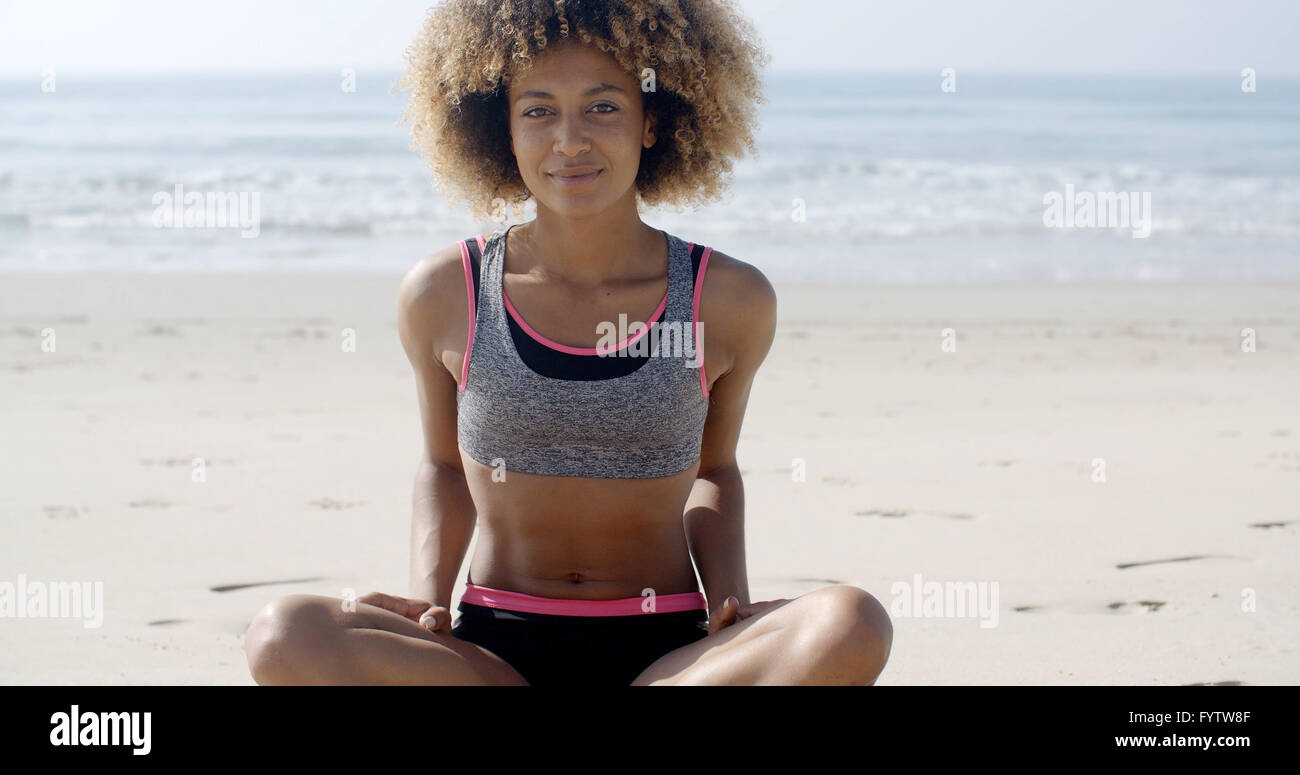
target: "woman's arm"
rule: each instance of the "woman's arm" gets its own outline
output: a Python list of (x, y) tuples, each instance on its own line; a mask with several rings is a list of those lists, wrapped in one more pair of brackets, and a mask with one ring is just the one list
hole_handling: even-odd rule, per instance
[(476, 515), (463, 472), (423, 459), (415, 477), (411, 534), (410, 579), (410, 595), (450, 609), (452, 593), (474, 530)]
[(454, 245), (418, 263), (403, 279), (398, 296), (398, 332), (415, 374), (424, 448), (415, 478), (411, 532), (410, 595), (447, 608), (474, 529), (476, 513), (469, 491), (457, 444), (456, 392), (458, 379), (447, 366), (450, 359), (458, 376), (468, 331), (466, 287), (459, 247)]
[(689, 548), (700, 574), (703, 591), (711, 609), (716, 608), (730, 594), (736, 597), (739, 605), (748, 605), (749, 600), (744, 541), (744, 502), (743, 483), (737, 466), (733, 463), (696, 479), (685, 508), (685, 526)]
[(741, 606), (750, 604), (744, 548), (744, 490), (735, 453), (753, 379), (768, 352), (775, 336), (777, 313), (775, 291), (758, 269), (714, 250), (711, 256), (701, 293), (700, 312), (705, 348), (705, 372), (712, 379), (709, 410), (702, 439), (700, 469), (685, 508), (684, 523), (687, 539), (710, 610), (716, 609), (728, 595), (734, 595)]

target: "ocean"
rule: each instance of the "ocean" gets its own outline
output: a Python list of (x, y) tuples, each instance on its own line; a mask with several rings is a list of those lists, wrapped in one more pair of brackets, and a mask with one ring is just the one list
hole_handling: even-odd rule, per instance
[[(646, 222), (756, 265), (776, 282), (923, 284), (1293, 281), (1300, 280), (1300, 79), (1258, 74), (1254, 92), (1244, 91), (1241, 73), (1074, 75), (955, 72), (955, 90), (943, 90), (945, 76), (934, 73), (771, 72), (756, 156), (739, 161), (727, 199), (696, 211), (645, 210)], [(406, 97), (392, 88), (399, 74), (362, 72), (348, 92), (341, 73), (96, 78), (57, 77), (50, 92), (40, 76), (0, 81), (0, 272), (61, 272), (94, 270), (402, 272), (422, 256), (465, 236), (496, 229), (438, 196), (400, 118)], [(159, 196), (173, 196), (181, 192), (255, 194), (257, 228), (169, 228), (159, 221)]]

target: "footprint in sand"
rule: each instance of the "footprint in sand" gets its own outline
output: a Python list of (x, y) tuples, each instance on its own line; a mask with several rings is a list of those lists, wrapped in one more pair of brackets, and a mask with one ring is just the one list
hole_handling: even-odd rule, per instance
[(366, 501), (344, 501), (327, 498), (320, 498), (310, 502), (310, 505), (325, 510), (343, 510), (353, 508), (357, 506), (364, 505)]
[(1226, 557), (1223, 555), (1195, 555), (1191, 556), (1186, 556), (1144, 561), (1116, 564), (1116, 568), (1122, 570), (1137, 567), (1161, 564), (1193, 561), (1218, 557)]
[(1158, 611), (1168, 603), (1164, 601), (1143, 600), (1134, 602), (1113, 602), (1108, 604), (1107, 608), (1113, 612), (1125, 614), (1138, 614)]
[(4, 368), (19, 373), (31, 372), (34, 368), (59, 367), (77, 363), (81, 363), (83, 359), (63, 356), (56, 360), (51, 356), (46, 359), (35, 361), (17, 362), (5, 364), (0, 364), (0, 368)]
[(898, 518), (910, 516), (933, 517), (961, 520), (972, 520), (976, 518), (972, 515), (963, 513), (949, 513), (918, 511), (912, 511), (905, 509), (870, 509), (856, 511), (855, 516), (876, 516), (888, 518)]
[(317, 582), (318, 581), (323, 581), (325, 577), (314, 577), (312, 578), (296, 579), (235, 584), (230, 584), (211, 587), (210, 591), (218, 593), (222, 593), (256, 587)]
[(193, 458), (168, 457), (166, 458), (142, 459), (138, 461), (143, 465), (177, 466), (191, 466)]
[[(309, 338), (322, 339), (326, 336), (325, 332), (319, 329), (313, 329), (309, 330), (302, 327), (297, 327), (286, 332), (283, 337), (293, 339), (304, 339)], [(272, 334), (267, 334), (273, 337), (278, 335)]]
[(1277, 469), (1285, 471), (1300, 471), (1300, 452), (1283, 451), (1269, 452), (1266, 457), (1270, 460), (1278, 461)]
[[(1097, 612), (1097, 603), (1076, 601), (1053, 605), (1023, 605), (1013, 607), (1013, 611), (1019, 613), (1032, 613), (1036, 612), (1051, 613), (1090, 614)], [(1118, 601), (1105, 604), (1105, 608), (1109, 613), (1126, 614), (1138, 614), (1153, 613), (1159, 611), (1163, 606), (1167, 605), (1167, 601), (1145, 600), (1130, 602)]]
[(131, 508), (145, 508), (164, 509), (169, 508), (174, 504), (170, 501), (161, 499), (148, 498), (131, 501), (127, 504)]
[(64, 505), (47, 505), (42, 508), (48, 518), (56, 519), (65, 518), (75, 518), (83, 514), (88, 513), (88, 509)]
[(855, 512), (855, 516), (877, 516), (889, 518), (899, 518), (907, 516), (909, 512), (902, 510), (891, 510), (873, 509), (871, 510), (862, 510)]

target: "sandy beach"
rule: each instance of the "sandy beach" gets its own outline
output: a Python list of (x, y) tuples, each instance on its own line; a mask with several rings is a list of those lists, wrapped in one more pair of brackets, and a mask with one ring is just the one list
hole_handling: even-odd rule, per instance
[[(896, 614), (893, 653), (878, 684), (1300, 684), (1300, 543), (1300, 285), (1116, 285), (821, 288), (778, 284), (781, 325), (753, 391), (738, 452), (746, 484), (748, 562), (753, 599), (793, 597), (834, 582), (862, 586), (890, 608), (928, 582), (972, 584), (997, 593), (994, 616)], [(406, 592), (410, 490), (420, 442), (414, 381), (395, 332), (395, 275), (92, 273), (0, 276), (0, 582), (103, 582), (102, 627), (67, 618), (0, 618), (0, 684), (251, 684), (240, 640), (257, 608), (282, 593)], [(1254, 330), (1255, 352), (1241, 350), (1246, 328)], [(355, 332), (355, 352), (343, 351), (344, 329)], [(203, 459), (205, 481), (194, 482), (193, 459)], [(946, 328), (954, 329), (956, 351), (943, 350)]]

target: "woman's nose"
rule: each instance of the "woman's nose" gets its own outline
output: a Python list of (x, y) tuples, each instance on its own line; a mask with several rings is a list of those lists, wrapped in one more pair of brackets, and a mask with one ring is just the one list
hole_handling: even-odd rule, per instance
[(590, 149), (590, 141), (581, 117), (568, 116), (559, 121), (554, 147), (556, 152), (563, 155), (572, 156)]

